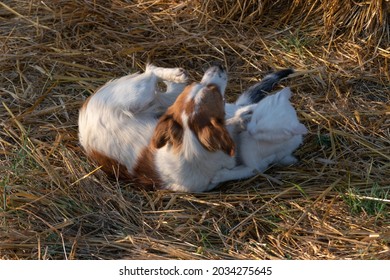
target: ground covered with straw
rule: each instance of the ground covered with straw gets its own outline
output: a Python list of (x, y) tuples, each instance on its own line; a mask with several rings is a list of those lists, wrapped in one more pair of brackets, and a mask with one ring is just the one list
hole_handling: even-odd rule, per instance
[[(245, 1), (103, 0), (4, 0), (0, 5), (0, 259), (390, 259), (390, 224), (389, 205), (390, 175), (390, 94), (389, 1), (331, 0)], [(210, 193), (198, 194), (173, 193), (165, 191), (149, 192), (134, 188), (133, 184), (110, 180), (97, 166), (87, 160), (78, 142), (77, 129), (78, 109), (86, 98), (108, 80), (144, 69), (147, 60), (160, 66), (183, 67), (188, 70), (192, 79), (197, 80), (210, 62), (219, 61), (228, 67), (229, 81), (226, 98), (233, 102), (238, 94), (271, 71), (291, 66), (299, 72), (281, 83), (293, 89), (292, 101), (300, 118), (310, 131), (296, 153), (301, 163), (288, 167), (271, 167), (263, 174), (247, 180), (226, 183)]]

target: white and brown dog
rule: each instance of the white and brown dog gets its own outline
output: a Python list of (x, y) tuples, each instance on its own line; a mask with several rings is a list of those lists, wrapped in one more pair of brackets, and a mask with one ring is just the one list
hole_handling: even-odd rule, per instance
[[(80, 142), (89, 157), (93, 159), (107, 172), (120, 177), (133, 180), (146, 187), (160, 188), (188, 192), (203, 192), (213, 188), (219, 183), (212, 179), (219, 169), (235, 167), (235, 145), (225, 126), (224, 94), (227, 83), (227, 73), (221, 66), (210, 67), (205, 73), (201, 81), (188, 86), (182, 91), (187, 77), (181, 68), (160, 68), (149, 65), (143, 74), (130, 75), (107, 83), (85, 102), (80, 111), (79, 120), (79, 132)], [(163, 93), (157, 91), (157, 83), (160, 78), (168, 84), (167, 91)], [(164, 113), (159, 119), (160, 113)]]

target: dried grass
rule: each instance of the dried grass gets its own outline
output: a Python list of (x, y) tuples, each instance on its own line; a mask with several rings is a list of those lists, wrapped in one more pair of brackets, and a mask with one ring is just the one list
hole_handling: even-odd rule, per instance
[[(357, 259), (389, 259), (390, 226), (389, 217), (390, 163), (389, 78), (389, 2), (381, 0), (365, 1), (340, 0), (312, 1), (295, 0), (287, 1), (204, 1), (130, 0), (94, 1), (81, 0), (31, 1), (14, 0), (0, 2), (0, 98), (0, 195), (0, 257), (4, 259)], [(229, 70), (228, 99), (234, 100), (241, 91), (272, 69), (292, 66), (300, 71), (284, 83), (294, 88), (293, 100), (301, 118), (311, 131), (297, 154), (301, 159), (300, 164), (286, 168), (271, 168), (263, 175), (244, 181), (227, 183), (209, 194), (188, 194), (165, 192), (143, 192), (123, 183), (110, 181), (99, 169), (88, 162), (78, 144), (77, 135), (77, 118), (79, 106), (95, 89), (109, 79), (142, 69), (148, 59), (162, 66), (179, 66), (189, 69), (192, 79), (198, 79), (206, 65), (215, 59), (225, 63)]]

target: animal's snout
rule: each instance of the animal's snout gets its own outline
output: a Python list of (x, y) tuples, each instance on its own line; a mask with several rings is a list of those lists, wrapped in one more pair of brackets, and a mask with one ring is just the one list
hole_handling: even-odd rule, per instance
[(217, 61), (218, 62), (215, 62), (211, 65), (213, 66), (217, 68), (218, 68), (219, 71), (226, 71), (226, 70), (223, 64)]
[(221, 77), (226, 75), (226, 69), (222, 63), (218, 61), (213, 61), (215, 62), (210, 63), (210, 65), (205, 72), (206, 73), (208, 73), (210, 75), (217, 75)]
[(205, 85), (214, 84), (219, 88), (222, 95), (224, 94), (227, 83), (227, 74), (223, 66), (221, 65), (216, 65), (209, 67), (206, 71), (201, 81), (201, 84)]
[(221, 65), (214, 65), (216, 66), (212, 66), (205, 72), (208, 73), (211, 75), (218, 75), (220, 76), (225, 75), (226, 71), (224, 67)]
[(226, 71), (226, 69), (222, 63), (218, 61), (214, 61), (210, 63), (210, 65), (209, 69), (212, 68), (213, 68), (219, 71)]

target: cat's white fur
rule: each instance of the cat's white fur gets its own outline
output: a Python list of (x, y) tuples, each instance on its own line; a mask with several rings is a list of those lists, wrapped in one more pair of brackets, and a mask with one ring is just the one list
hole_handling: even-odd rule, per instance
[[(302, 143), (303, 135), (307, 133), (307, 129), (303, 124), (299, 122), (295, 109), (290, 102), (291, 92), (290, 88), (285, 88), (275, 94), (266, 97), (258, 103), (244, 106), (239, 109), (231, 105), (227, 112), (231, 114), (236, 110), (234, 116), (230, 118), (232, 120), (239, 118), (244, 119), (250, 117), (250, 121), (243, 130), (234, 136), (238, 149), (237, 166), (232, 169), (221, 169), (215, 176), (213, 180), (217, 182), (248, 178), (254, 175), (258, 172), (264, 172), (270, 164), (290, 165), (296, 163), (297, 159), (292, 154)], [(227, 124), (230, 123), (228, 118)]]

